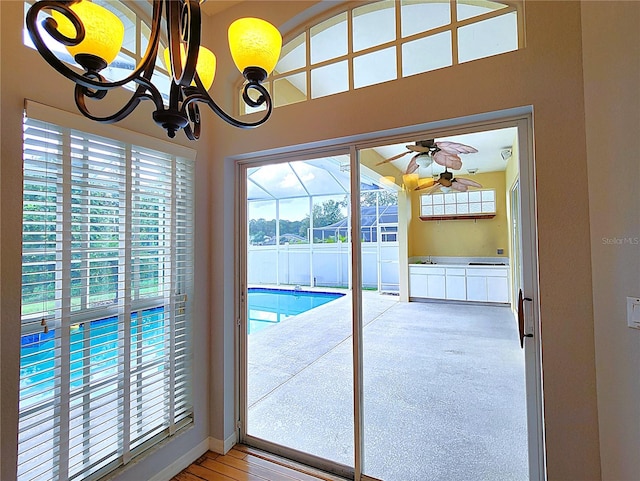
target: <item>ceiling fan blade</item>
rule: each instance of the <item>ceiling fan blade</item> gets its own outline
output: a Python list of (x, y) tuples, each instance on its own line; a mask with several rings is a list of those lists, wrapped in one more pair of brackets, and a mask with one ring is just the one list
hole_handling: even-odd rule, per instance
[(410, 153), (410, 151), (407, 151), (389, 158), (382, 161), (376, 164), (377, 165), (381, 165), (385, 163), (391, 162), (397, 160)]
[(455, 182), (452, 183), (451, 188), (457, 191), (461, 192), (465, 192), (468, 190), (468, 186), (460, 183), (455, 178)]
[[(437, 182), (435, 182), (433, 186), (427, 187), (428, 190), (424, 193), (428, 195), (438, 192), (437, 191), (441, 189), (441, 184)], [(419, 186), (414, 190), (422, 190), (423, 188), (424, 187)]]
[(443, 151), (452, 154), (461, 154), (474, 153), (479, 152), (475, 148), (467, 145), (454, 142), (443, 141), (441, 142), (436, 142), (436, 146)]
[(456, 182), (464, 185), (473, 187), (482, 188), (482, 185), (477, 182), (470, 179), (462, 178), (455, 178)]
[(410, 161), (406, 169), (406, 174), (410, 174), (418, 170), (419, 166), (417, 162), (416, 156), (414, 156)]
[(459, 170), (462, 166), (462, 162), (460, 158), (457, 154), (446, 153), (446, 152), (441, 150), (437, 152), (433, 155), (433, 160), (438, 164), (447, 168), (455, 170)]

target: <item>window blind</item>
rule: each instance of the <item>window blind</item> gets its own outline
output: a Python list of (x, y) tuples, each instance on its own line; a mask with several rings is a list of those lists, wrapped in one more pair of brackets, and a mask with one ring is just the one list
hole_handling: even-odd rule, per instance
[(28, 118), (24, 122), (23, 244), (21, 366), (18, 465), (18, 480), (74, 480), (97, 479), (192, 421), (190, 349), (191, 294), (193, 286), (193, 160)]

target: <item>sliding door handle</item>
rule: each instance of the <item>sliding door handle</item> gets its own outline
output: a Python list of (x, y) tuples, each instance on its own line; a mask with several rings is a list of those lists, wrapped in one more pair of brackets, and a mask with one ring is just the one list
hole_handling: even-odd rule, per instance
[(524, 346), (524, 337), (533, 337), (532, 333), (525, 334), (524, 305), (524, 301), (532, 302), (532, 298), (524, 297), (521, 288), (518, 295), (518, 305), (517, 310), (518, 324), (520, 343), (522, 349)]

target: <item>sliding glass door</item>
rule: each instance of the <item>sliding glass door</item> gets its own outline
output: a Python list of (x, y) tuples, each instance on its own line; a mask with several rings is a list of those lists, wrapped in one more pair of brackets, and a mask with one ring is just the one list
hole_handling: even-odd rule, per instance
[(352, 327), (350, 222), (350, 179), (349, 156), (338, 154), (309, 159), (289, 161), (251, 167), (245, 170), (247, 217), (246, 322), (246, 435), (258, 445), (266, 444), (309, 457), (328, 460), (349, 470), (354, 465)]
[(508, 192), (518, 173), (518, 157), (505, 163), (500, 150), (522, 141), (517, 123), (506, 123), (499, 128), (440, 138), (436, 141), (468, 145), (484, 153), (475, 159), (464, 157), (467, 169), (445, 168), (428, 155), (421, 159), (415, 147), (438, 144), (423, 134), (399, 141), (372, 143), (321, 156), (253, 161), (239, 168), (243, 180), (243, 235), (246, 240), (241, 287), (242, 408), (240, 438), (244, 442), (356, 480), (419, 481), (426, 479), (486, 479), (510, 481), (542, 479), (541, 433), (530, 426), (540, 422), (540, 376), (525, 380), (525, 356), (520, 348), (509, 279), (519, 270), (517, 259), (526, 252), (516, 248), (510, 232), (511, 219), (532, 221), (527, 211), (515, 216), (509, 212), (523, 208)]

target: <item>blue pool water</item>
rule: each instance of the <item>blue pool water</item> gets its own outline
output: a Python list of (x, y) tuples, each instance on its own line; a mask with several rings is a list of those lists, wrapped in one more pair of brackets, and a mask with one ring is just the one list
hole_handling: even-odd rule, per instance
[[(70, 381), (72, 390), (85, 384), (117, 375), (118, 363), (118, 332), (123, 326), (115, 316), (74, 325), (70, 331)], [(21, 410), (55, 395), (54, 374), (56, 368), (55, 358), (58, 353), (55, 330), (51, 329), (48, 333), (40, 332), (21, 336), (20, 386)], [(263, 288), (248, 288), (249, 332), (254, 333), (269, 326), (343, 296), (345, 294)], [(158, 307), (131, 314), (131, 343), (132, 357), (141, 363), (148, 363), (165, 355), (165, 335), (164, 308)]]
[[(121, 327), (118, 316), (72, 325), (70, 332), (70, 381), (72, 389), (81, 387), (83, 383), (94, 382), (117, 374), (118, 364), (118, 331)], [(21, 336), (20, 384), (21, 410), (54, 395), (54, 382), (55, 360), (57, 349), (55, 343), (55, 330)], [(140, 316), (135, 311), (131, 316), (131, 351), (138, 351), (137, 359), (141, 362), (148, 362), (164, 354), (165, 344), (164, 339), (165, 335), (164, 311), (162, 307), (143, 310)]]
[(264, 288), (248, 288), (249, 333), (255, 333), (288, 317), (299, 314), (343, 296), (345, 294), (339, 293), (318, 292), (299, 290)]

